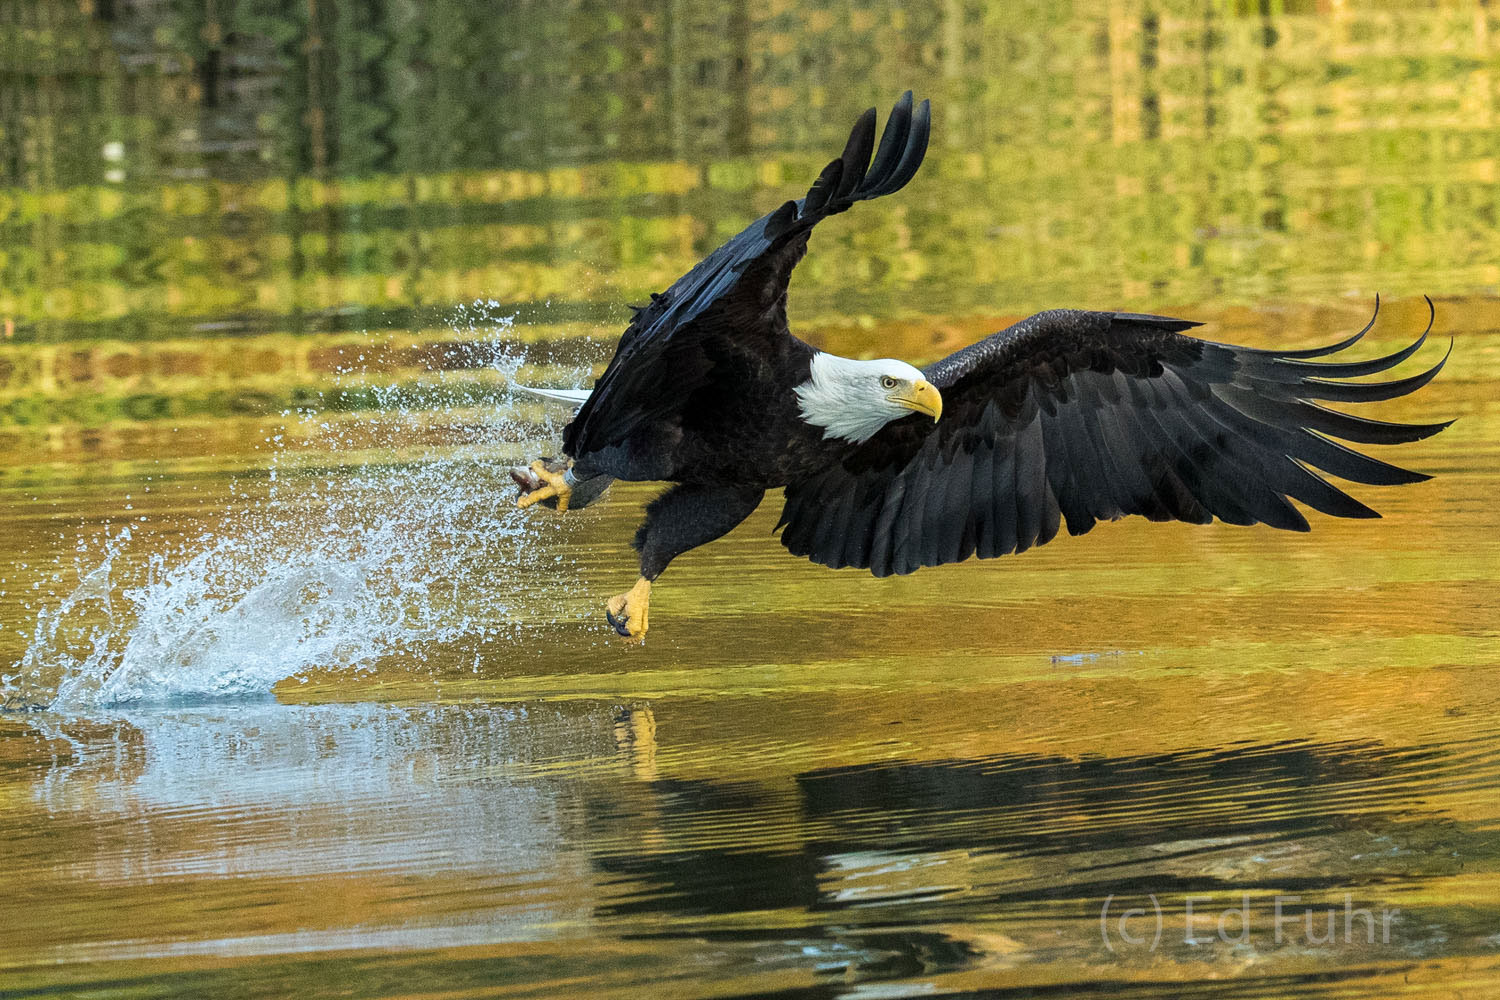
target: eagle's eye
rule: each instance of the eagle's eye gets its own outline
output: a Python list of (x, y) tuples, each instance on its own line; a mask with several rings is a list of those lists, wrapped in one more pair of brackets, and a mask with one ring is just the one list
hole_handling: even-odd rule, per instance
[(889, 390), (893, 389), (897, 386), (898, 382), (896, 378), (889, 376), (883, 376), (881, 379), (881, 384), (884, 389)]

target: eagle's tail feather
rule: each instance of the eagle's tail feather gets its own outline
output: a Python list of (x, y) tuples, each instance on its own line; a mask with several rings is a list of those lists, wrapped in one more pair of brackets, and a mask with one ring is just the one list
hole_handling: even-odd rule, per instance
[(538, 396), (570, 404), (576, 408), (581, 407), (591, 394), (592, 390), (586, 389), (551, 389), (527, 386), (517, 383), (512, 383), (512, 388)]

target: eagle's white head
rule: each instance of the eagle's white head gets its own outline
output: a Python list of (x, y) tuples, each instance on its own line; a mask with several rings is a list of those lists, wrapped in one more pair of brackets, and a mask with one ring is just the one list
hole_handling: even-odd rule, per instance
[(824, 438), (841, 438), (856, 444), (865, 442), (890, 421), (915, 412), (926, 414), (937, 420), (942, 412), (942, 396), (914, 366), (895, 359), (854, 360), (820, 352), (812, 359), (810, 380), (795, 387), (802, 419), (824, 429)]

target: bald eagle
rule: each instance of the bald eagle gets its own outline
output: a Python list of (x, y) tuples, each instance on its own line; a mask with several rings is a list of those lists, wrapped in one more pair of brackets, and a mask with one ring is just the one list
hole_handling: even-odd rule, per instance
[(1074, 535), (1123, 516), (1309, 530), (1290, 497), (1330, 516), (1368, 518), (1377, 513), (1324, 479), (1313, 468), (1357, 483), (1391, 485), (1429, 478), (1362, 455), (1338, 443), (1391, 444), (1426, 438), (1448, 425), (1381, 422), (1324, 408), (1318, 401), (1359, 404), (1398, 397), (1426, 385), (1447, 359), (1412, 377), (1384, 382), (1338, 381), (1386, 371), (1416, 353), (1427, 335), (1389, 356), (1367, 361), (1314, 361), (1346, 350), (1370, 328), (1329, 346), (1302, 350), (1257, 350), (1186, 337), (1194, 322), (1142, 314), (1065, 310), (1042, 312), (921, 369), (896, 359), (856, 360), (821, 351), (790, 334), (785, 307), (789, 279), (817, 223), (862, 201), (894, 193), (911, 181), (928, 148), (930, 108), (907, 93), (898, 101), (875, 148), (875, 109), (857, 119), (842, 155), (828, 164), (807, 193), (754, 222), (637, 311), (592, 391), (546, 392), (579, 408), (563, 434), (564, 458), (514, 470), (523, 509), (543, 501), (563, 512), (596, 500), (614, 479), (674, 484), (648, 506), (634, 543), (640, 558), (637, 584), (607, 602), (607, 620), (624, 637), (645, 636), (651, 585), (676, 556), (723, 536), (755, 511), (767, 490), (785, 489), (781, 541), (790, 552), (830, 567), (860, 567), (880, 577), (968, 559), (997, 557), (1049, 542), (1064, 522)]

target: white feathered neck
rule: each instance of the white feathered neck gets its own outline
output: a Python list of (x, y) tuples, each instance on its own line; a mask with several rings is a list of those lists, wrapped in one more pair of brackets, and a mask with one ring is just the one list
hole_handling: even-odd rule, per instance
[(911, 365), (895, 359), (855, 360), (820, 352), (812, 358), (810, 379), (795, 388), (802, 420), (824, 429), (824, 439), (838, 437), (859, 445), (869, 439), (891, 420), (907, 415), (908, 410), (892, 402), (880, 382), (886, 375), (906, 383), (922, 379), (922, 373)]

